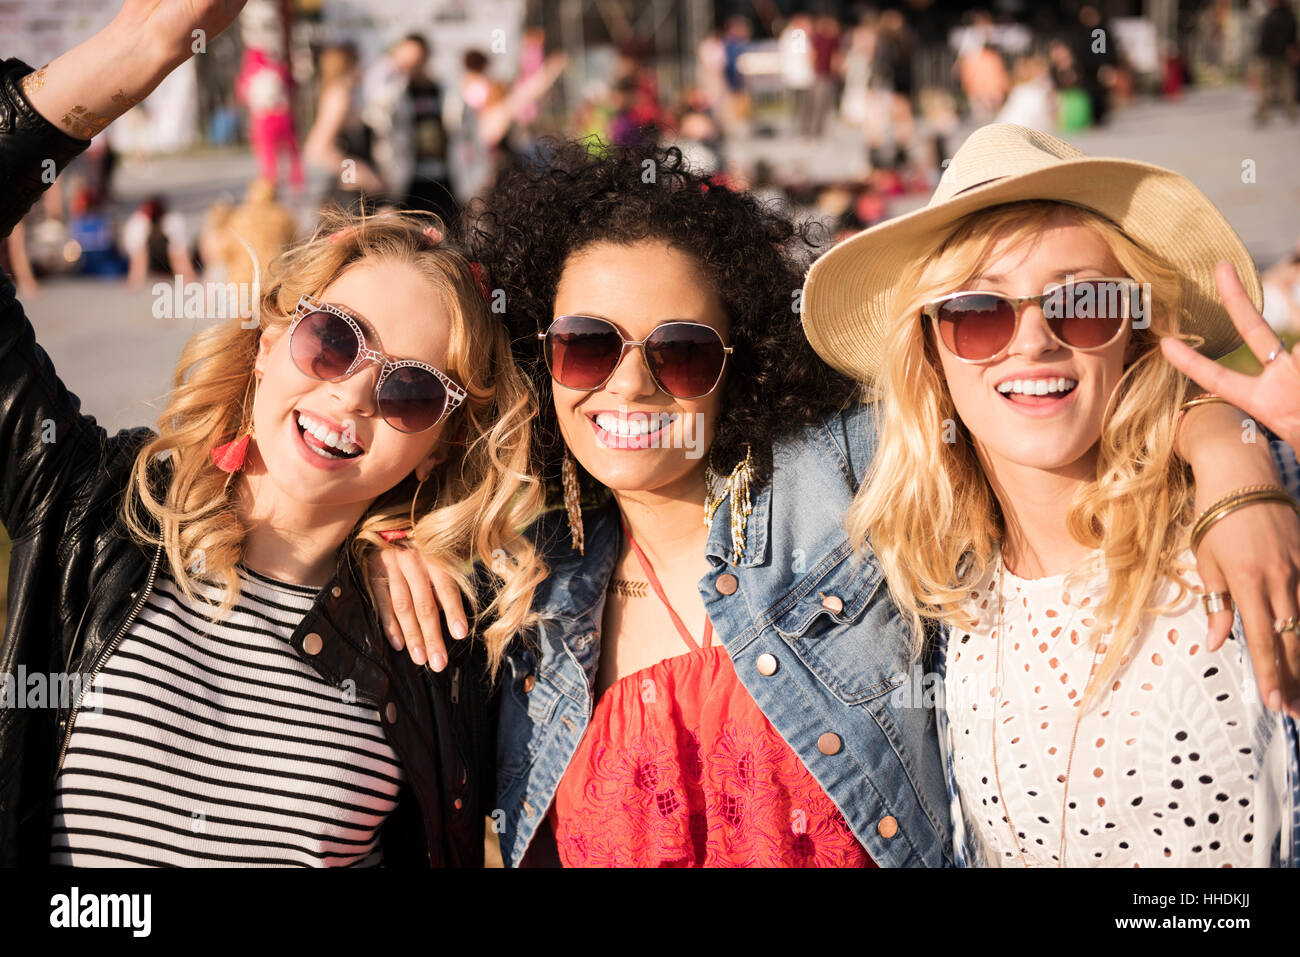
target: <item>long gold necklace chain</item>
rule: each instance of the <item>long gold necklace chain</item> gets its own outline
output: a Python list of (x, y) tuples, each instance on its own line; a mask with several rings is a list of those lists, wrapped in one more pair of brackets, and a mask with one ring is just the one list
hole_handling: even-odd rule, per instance
[[(1000, 779), (1000, 773), (997, 756), (998, 699), (1002, 693), (1003, 664), (1002, 647), (1003, 581), (1004, 561), (999, 554), (998, 565), (998, 606), (996, 630), (996, 659), (994, 711), (991, 731), (993, 763), (996, 783), (1004, 817), (1007, 823), (1012, 841), (1025, 868), (1029, 867), (1023, 848), (1015, 830)], [(1064, 780), (1061, 816), (1061, 833), (1058, 854), (1058, 868), (1065, 867), (1066, 817), (1073, 758), (1084, 710), (1081, 702), (1076, 705), (1079, 712), (1075, 720)], [(1095, 649), (1088, 679), (1089, 683), (1096, 666), (1098, 650), (1102, 644), (1100, 640)]]

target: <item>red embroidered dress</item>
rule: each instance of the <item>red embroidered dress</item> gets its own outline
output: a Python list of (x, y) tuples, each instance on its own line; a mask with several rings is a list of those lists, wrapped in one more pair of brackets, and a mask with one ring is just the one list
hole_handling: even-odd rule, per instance
[[(602, 695), (576, 753), (559, 784), (550, 816), (563, 866), (707, 867), (716, 866), (875, 867), (847, 826), (838, 809), (764, 715), (740, 681), (724, 648), (711, 644), (712, 625), (706, 622), (704, 648), (697, 645), (669, 605), (669, 613), (691, 650), (619, 679)], [(658, 580), (635, 542), (631, 542), (658, 595), (668, 604)]]

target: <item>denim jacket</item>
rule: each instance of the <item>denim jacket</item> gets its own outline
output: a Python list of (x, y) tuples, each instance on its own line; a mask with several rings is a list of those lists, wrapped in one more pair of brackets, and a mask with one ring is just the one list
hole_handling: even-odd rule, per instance
[[(743, 554), (732, 562), (730, 500), (718, 507), (705, 550), (710, 569), (697, 584), (718, 639), (734, 662), (736, 674), (770, 721), (831, 799), (874, 861), (881, 866), (943, 866), (952, 864), (950, 821), (934, 715), (926, 709), (893, 707), (890, 693), (907, 679), (909, 630), (890, 598), (880, 568), (869, 553), (859, 561), (844, 529), (844, 515), (876, 449), (875, 429), (866, 406), (831, 415), (775, 447), (772, 479), (754, 489)], [(533, 599), (542, 624), (515, 643), (505, 663), (499, 722), (496, 818), (505, 866), (518, 866), (536, 835), (592, 715), (606, 590), (620, 550), (622, 533), (614, 504), (584, 513), (585, 557), (572, 550), (563, 510), (546, 514), (532, 530), (552, 571)], [(764, 677), (755, 664), (760, 655), (774, 655), (777, 670)]]
[[(1243, 681), (1243, 697), (1252, 737), (1254, 795), (1253, 800), (1254, 830), (1259, 839), (1253, 842), (1253, 867), (1300, 867), (1300, 746), (1296, 722), (1288, 716), (1267, 709), (1260, 698), (1248, 652), (1242, 621), (1237, 613), (1229, 641), (1215, 654), (1239, 656)], [(949, 726), (941, 694), (935, 702), (954, 839), (954, 854), (959, 867), (980, 867), (995, 863), (978, 837), (978, 830), (966, 815), (959, 795), (949, 734)], [(1300, 465), (1293, 450), (1286, 444), (1275, 440), (1269, 445), (1289, 493), (1300, 496)], [(942, 689), (946, 667), (946, 646), (951, 634), (951, 627), (941, 627), (940, 643), (934, 662), (934, 672)]]

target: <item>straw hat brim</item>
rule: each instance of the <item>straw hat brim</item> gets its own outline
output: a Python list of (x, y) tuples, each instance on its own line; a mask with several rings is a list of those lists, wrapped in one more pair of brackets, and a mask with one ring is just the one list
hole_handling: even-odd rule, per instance
[(802, 319), (805, 332), (816, 352), (832, 367), (868, 384), (874, 380), (885, 352), (891, 308), (898, 282), (934, 252), (950, 227), (967, 214), (996, 205), (1025, 200), (1052, 200), (1089, 208), (1113, 222), (1138, 245), (1168, 261), (1182, 277), (1182, 332), (1202, 337), (1201, 352), (1217, 360), (1242, 343), (1218, 295), (1212, 270), (1224, 259), (1235, 268), (1253, 304), (1262, 307), (1262, 289), (1258, 272), (1242, 241), (1216, 207), (1186, 177), (1159, 166), (1124, 159), (1083, 157), (971, 187), (947, 200), (886, 221), (839, 243), (813, 264), (804, 284)]

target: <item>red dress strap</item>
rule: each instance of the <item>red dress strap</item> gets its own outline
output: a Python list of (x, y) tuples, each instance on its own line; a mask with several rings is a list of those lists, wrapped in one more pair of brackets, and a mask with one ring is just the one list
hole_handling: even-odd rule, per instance
[[(635, 541), (624, 519), (620, 516), (623, 531), (633, 552), (636, 556), (648, 578), (653, 589), (664, 605), (679, 634), (691, 650), (700, 650), (701, 646), (694, 640), (686, 626), (669, 601), (663, 588), (651, 564), (641, 548)], [(710, 647), (712, 635), (711, 621), (706, 614), (704, 629), (704, 648)]]

